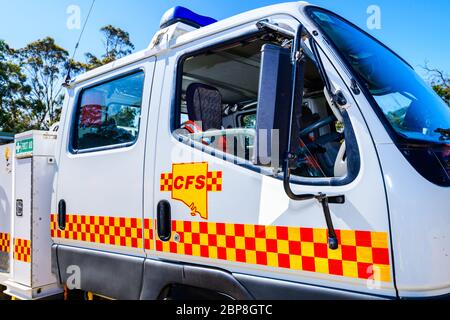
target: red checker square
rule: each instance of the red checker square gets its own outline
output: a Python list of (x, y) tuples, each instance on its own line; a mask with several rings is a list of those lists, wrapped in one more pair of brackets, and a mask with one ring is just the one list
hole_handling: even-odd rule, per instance
[(235, 238), (232, 236), (226, 236), (226, 244), (227, 248), (235, 248), (236, 246), (235, 242)]
[(213, 176), (213, 172), (207, 172), (207, 179), (211, 179)]
[(278, 263), (279, 267), (284, 268), (290, 269), (290, 259), (289, 255), (285, 254), (279, 254), (278, 257)]
[(163, 246), (161, 241), (157, 240), (159, 241), (156, 241), (156, 249), (157, 251), (161, 251), (163, 250)]
[(314, 254), (316, 258), (328, 258), (328, 248), (327, 244), (315, 243), (314, 246)]
[(131, 227), (133, 228), (137, 228), (137, 219), (131, 219)]
[(222, 186), (220, 183), (219, 186), (218, 184), (216, 188), (218, 192), (221, 192), (222, 190)]
[(371, 236), (371, 232), (365, 231), (356, 231), (355, 233), (356, 245), (358, 246), (367, 247), (371, 247), (372, 245)]
[(192, 227), (191, 222), (187, 221), (186, 221), (182, 224), (184, 224), (184, 232), (190, 232), (192, 231)]
[(131, 237), (131, 228), (126, 228), (125, 233), (126, 237)]
[(184, 246), (184, 250), (186, 255), (192, 255), (193, 251), (192, 249), (192, 245), (190, 244), (185, 244)]
[(255, 250), (256, 248), (256, 240), (253, 238), (245, 238), (245, 248), (248, 250)]
[(220, 179), (222, 178), (222, 171), (218, 171), (217, 173), (216, 171), (216, 177)]
[[(148, 240), (144, 240), (144, 248), (148, 250), (150, 249), (150, 241)], [(134, 239), (133, 240), (134, 242)]]
[(209, 246), (213, 246), (213, 247), (217, 246), (217, 236), (215, 235), (208, 235), (208, 242)]
[(99, 224), (101, 225), (105, 225), (105, 217), (101, 216), (99, 219)]
[(200, 233), (204, 234), (208, 234), (208, 224), (205, 222), (200, 222)]
[(267, 251), (273, 253), (277, 253), (278, 251), (277, 240), (271, 239), (266, 239), (266, 243)]
[(160, 177), (160, 180), (165, 180), (165, 178), (166, 174), (162, 173)]
[(239, 249), (237, 249), (236, 252), (236, 260), (237, 262), (241, 262), (245, 263), (246, 261), (246, 254), (245, 250)]
[(372, 264), (364, 263), (357, 263), (358, 267), (358, 277), (362, 279), (369, 279), (373, 274), (373, 266)]
[(207, 246), (201, 246), (200, 249), (200, 253), (201, 257), (206, 258), (210, 257), (209, 256), (209, 247)]
[(313, 242), (314, 240), (313, 233), (313, 229), (311, 228), (300, 228), (300, 234), (302, 243), (303, 242)]
[(80, 218), (80, 223), (82, 224), (86, 224), (86, 216), (82, 216), (78, 217)]
[(220, 247), (218, 247), (218, 259), (225, 260), (227, 260), (227, 255), (226, 248)]
[(315, 272), (315, 262), (314, 258), (310, 257), (302, 257), (302, 268), (304, 271)]
[(122, 246), (126, 246), (126, 238), (124, 237), (120, 237), (120, 245)]
[(263, 266), (267, 265), (267, 253), (263, 252), (256, 252), (256, 260), (258, 265), (265, 265)]
[(342, 248), (342, 259), (346, 261), (355, 261), (357, 260), (356, 247), (354, 246), (347, 246), (343, 245)]
[(192, 236), (192, 244), (199, 245), (200, 243), (200, 235), (197, 233), (193, 233)]
[[(137, 236), (138, 238), (142, 238), (142, 234), (143, 230), (141, 229), (137, 229)], [(153, 239), (153, 232), (150, 232), (150, 239)]]
[(289, 241), (289, 253), (292, 255), (296, 255), (300, 256), (301, 254), (301, 243), (296, 241)]
[(289, 227), (277, 227), (277, 239), (282, 240), (287, 240), (289, 239), (288, 228)]
[(235, 227), (235, 236), (240, 237), (244, 237), (245, 235), (245, 228), (243, 224), (236, 224)]
[(171, 242), (170, 245), (170, 252), (176, 254), (177, 252), (177, 244), (173, 242)]
[(329, 273), (333, 275), (343, 276), (343, 266), (342, 261), (338, 260), (330, 260), (328, 261), (329, 269)]
[(218, 223), (216, 226), (216, 231), (218, 235), (225, 235), (226, 233), (226, 228), (224, 223)]
[(101, 234), (100, 237), (100, 243), (104, 244), (106, 242), (105, 239), (105, 235)]
[(122, 227), (125, 227), (126, 225), (126, 219), (122, 217), (122, 218), (119, 219), (120, 223), (121, 228)]
[(372, 249), (373, 261), (376, 265), (377, 264), (389, 265), (390, 263), (389, 253), (388, 249), (382, 248), (374, 248)]
[(171, 223), (172, 226), (172, 230), (176, 230), (176, 222), (174, 219)]
[(263, 226), (255, 226), (255, 237), (261, 239), (265, 239), (266, 237), (266, 228)]

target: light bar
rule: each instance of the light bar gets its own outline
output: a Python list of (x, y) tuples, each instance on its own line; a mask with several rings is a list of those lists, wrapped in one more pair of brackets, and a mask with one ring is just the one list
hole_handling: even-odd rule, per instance
[(160, 23), (160, 28), (162, 29), (167, 27), (177, 22), (181, 22), (196, 28), (200, 28), (217, 22), (218, 21), (210, 17), (204, 16), (199, 15), (188, 9), (179, 5), (168, 10), (163, 16)]

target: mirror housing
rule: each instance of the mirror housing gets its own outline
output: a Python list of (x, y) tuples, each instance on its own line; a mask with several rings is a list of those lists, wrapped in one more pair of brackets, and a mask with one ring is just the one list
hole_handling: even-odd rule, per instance
[(290, 108), (292, 97), (292, 75), (291, 50), (270, 44), (265, 44), (262, 48), (262, 55), (257, 114), (255, 149), (254, 157), (253, 161), (255, 165), (260, 166), (271, 167), (277, 169), (281, 168), (288, 149), (288, 142), (290, 115)]

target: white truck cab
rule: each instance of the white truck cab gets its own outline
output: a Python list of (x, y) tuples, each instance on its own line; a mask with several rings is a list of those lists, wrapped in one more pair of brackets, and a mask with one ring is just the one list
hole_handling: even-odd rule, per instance
[(154, 299), (183, 296), (241, 299), (380, 299), (444, 297), (450, 295), (450, 109), (423, 83), (410, 65), (381, 43), (338, 15), (302, 1), (261, 8), (219, 22), (177, 6), (163, 17), (161, 28), (147, 49), (77, 77), (68, 84), (56, 148), (56, 171), (53, 188), (51, 225), (53, 269), (61, 285), (73, 280), (73, 265), (79, 269), (79, 289), (118, 299)]

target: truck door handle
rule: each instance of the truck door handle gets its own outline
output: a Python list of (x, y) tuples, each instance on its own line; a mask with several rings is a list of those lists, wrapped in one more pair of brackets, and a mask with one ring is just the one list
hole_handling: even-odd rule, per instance
[(171, 239), (172, 231), (171, 207), (170, 203), (165, 200), (158, 202), (157, 211), (157, 228), (158, 236), (161, 241), (166, 242)]
[(66, 204), (65, 200), (60, 200), (59, 204), (58, 205), (58, 226), (60, 230), (65, 230), (66, 226)]

